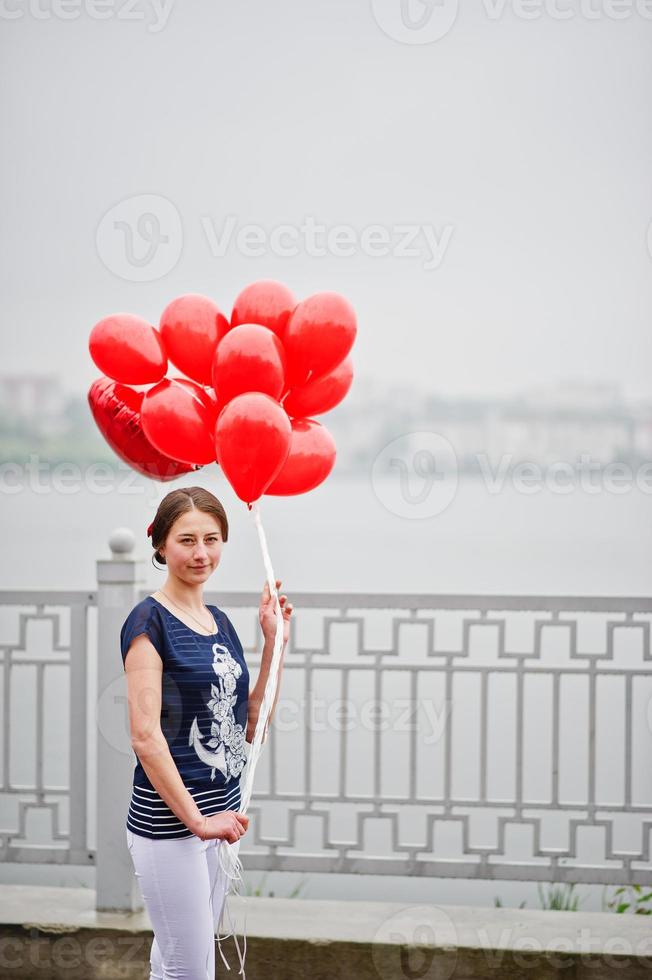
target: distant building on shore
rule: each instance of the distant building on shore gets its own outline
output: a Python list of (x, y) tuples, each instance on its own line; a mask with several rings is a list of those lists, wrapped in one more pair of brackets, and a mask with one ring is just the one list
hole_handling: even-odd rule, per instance
[[(590, 383), (568, 380), (503, 398), (442, 396), (404, 385), (389, 386), (372, 377), (356, 377), (349, 395), (335, 410), (315, 417), (334, 435), (337, 445), (337, 472), (342, 475), (367, 472), (382, 449), (396, 438), (420, 432), (437, 433), (452, 444), (460, 472), (477, 472), (483, 466), (508, 468), (524, 461), (547, 467), (559, 462), (580, 466), (583, 458), (600, 467), (616, 461), (634, 466), (652, 460), (652, 400), (634, 404), (623, 397), (620, 386), (612, 383)], [(3, 435), (13, 437), (13, 444), (28, 444), (30, 436), (53, 440), (57, 455), (65, 455), (75, 445), (82, 456), (113, 455), (96, 428), (84, 396), (65, 392), (59, 376), (53, 373), (0, 374), (0, 449)]]
[(434, 432), (448, 440), (454, 449), (460, 471), (478, 471), (480, 458), (494, 468), (501, 460), (511, 466), (530, 461), (545, 468), (559, 462), (581, 465), (583, 459), (600, 466), (618, 461), (634, 465), (652, 459), (652, 402), (634, 405), (624, 400), (619, 385), (565, 381), (554, 386), (535, 389), (503, 399), (429, 396), (405, 388), (382, 390), (372, 382), (363, 382), (358, 391), (351, 390), (351, 401), (334, 411), (332, 424), (326, 414), (323, 422), (337, 436), (340, 467), (373, 461), (383, 447), (399, 436), (422, 432)]
[(21, 374), (0, 374), (0, 410), (2, 414), (5, 428), (12, 426), (23, 428), (40, 436), (49, 436), (61, 434), (68, 427), (64, 414), (68, 398), (63, 389), (60, 377), (54, 373), (25, 373)]

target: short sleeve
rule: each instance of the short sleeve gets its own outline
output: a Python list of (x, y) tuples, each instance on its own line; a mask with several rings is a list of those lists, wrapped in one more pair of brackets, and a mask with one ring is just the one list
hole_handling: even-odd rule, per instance
[(163, 631), (160, 617), (156, 607), (143, 601), (135, 606), (123, 624), (120, 635), (120, 641), (123, 664), (124, 665), (128, 651), (134, 638), (142, 633), (146, 634), (159, 654), (164, 661), (164, 642)]

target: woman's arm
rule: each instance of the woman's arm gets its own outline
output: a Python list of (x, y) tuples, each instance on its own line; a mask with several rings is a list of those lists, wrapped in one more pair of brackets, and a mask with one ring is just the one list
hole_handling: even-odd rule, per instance
[[(246, 741), (252, 742), (262, 703), (266, 686), (270, 671), (274, 647), (274, 637), (267, 637), (265, 641), (261, 659), (261, 666), (256, 684), (249, 694)], [(279, 695), (284, 661), (286, 642), (284, 642), (282, 647), (274, 699), (263, 737), (263, 743), (267, 736), (267, 730), (272, 721)]]
[(162, 659), (146, 634), (139, 634), (133, 641), (125, 658), (131, 745), (153, 787), (179, 820), (195, 834), (204, 826), (204, 818), (196, 803), (184, 784), (160, 725), (162, 689)]

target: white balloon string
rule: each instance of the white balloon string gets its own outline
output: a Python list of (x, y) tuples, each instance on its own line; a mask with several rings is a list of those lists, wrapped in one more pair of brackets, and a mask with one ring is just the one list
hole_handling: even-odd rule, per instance
[(254, 735), (249, 753), (244, 776), (244, 786), (241, 790), (241, 811), (246, 812), (252, 795), (255, 770), (262, 750), (262, 745), (266, 737), (266, 731), (276, 692), (281, 657), (283, 650), (283, 616), (276, 587), (276, 582), (263, 527), (261, 522), (258, 501), (252, 505), (252, 511), (258, 534), (270, 592), (275, 602), (276, 622), (276, 629), (273, 653), (262, 701), (259, 710)]
[[(262, 700), (260, 705), (253, 737), (244, 773), (244, 780), (241, 779), (241, 800), (239, 812), (246, 813), (253, 791), (253, 784), (255, 771), (267, 733), (267, 728), (276, 693), (281, 658), (283, 650), (283, 615), (276, 587), (276, 581), (260, 516), (258, 500), (248, 507), (252, 513), (257, 530), (270, 593), (275, 602), (276, 626), (273, 654)], [(229, 880), (225, 895), (217, 933), (221, 931), (226, 910), (227, 898), (231, 891), (238, 894), (238, 888), (243, 882), (242, 873), (243, 867), (238, 855), (234, 851), (229, 842), (221, 839), (218, 851), (218, 856), (222, 869)], [(239, 971), (245, 980), (244, 961), (246, 954), (246, 909), (245, 911), (244, 952), (241, 954), (236, 935), (232, 932), (222, 936), (217, 935), (219, 952), (228, 969), (230, 968), (221, 948), (221, 940), (233, 936), (236, 945), (241, 966)], [(225, 859), (222, 864), (222, 853)]]

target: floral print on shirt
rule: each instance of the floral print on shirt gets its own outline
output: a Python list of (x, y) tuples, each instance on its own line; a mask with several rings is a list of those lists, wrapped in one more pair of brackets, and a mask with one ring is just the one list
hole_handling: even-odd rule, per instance
[[(216, 642), (212, 647), (213, 659), (213, 669), (217, 677), (216, 683), (211, 683), (211, 696), (206, 705), (213, 718), (211, 725), (211, 736), (208, 741), (202, 744), (196, 717), (191, 727), (189, 744), (194, 745), (197, 755), (202, 761), (211, 766), (211, 780), (215, 779), (216, 768), (223, 774), (227, 782), (239, 776), (246, 762), (245, 748), (245, 732), (243, 726), (236, 722), (233, 708), (237, 701), (236, 690), (236, 680), (242, 675), (242, 667), (225, 646)], [(207, 752), (208, 748), (218, 751)]]

